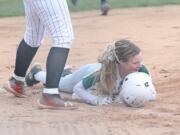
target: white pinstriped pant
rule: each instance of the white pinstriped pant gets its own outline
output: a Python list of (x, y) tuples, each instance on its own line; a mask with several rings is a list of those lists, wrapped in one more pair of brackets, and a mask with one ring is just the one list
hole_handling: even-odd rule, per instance
[(45, 36), (47, 32), (49, 33), (52, 39), (52, 45), (53, 47), (57, 47), (70, 48), (72, 41), (74, 37), (73, 32), (69, 11), (66, 0), (24, 0), (24, 5), (27, 23), (26, 21), (26, 30), (24, 35), (24, 39), (29, 46), (33, 47), (37, 47), (41, 45)]

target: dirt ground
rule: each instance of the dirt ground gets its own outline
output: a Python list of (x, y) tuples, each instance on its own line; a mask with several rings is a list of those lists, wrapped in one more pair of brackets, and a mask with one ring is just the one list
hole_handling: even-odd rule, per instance
[[(142, 49), (145, 63), (150, 71), (158, 93), (157, 101), (149, 103), (143, 108), (135, 109), (127, 107), (123, 105), (113, 105), (97, 107), (81, 103), (73, 102), (80, 107), (75, 111), (60, 110), (39, 110), (37, 106), (37, 99), (39, 98), (42, 87), (42, 85), (38, 85), (32, 88), (31, 89), (32, 93), (30, 97), (26, 98), (16, 98), (2, 89), (3, 84), (9, 77), (13, 71), (14, 67), (15, 55), (16, 49), (25, 29), (25, 17), (1, 18), (0, 21), (0, 57), (1, 61), (0, 66), (0, 135), (33, 135), (42, 135), (94, 135), (180, 135), (180, 13), (180, 6), (165, 6), (163, 7), (136, 8), (128, 9), (117, 9), (111, 10), (108, 16), (101, 16), (99, 11), (72, 13), (72, 19), (75, 35), (75, 39), (67, 63), (75, 69), (84, 64), (95, 62), (98, 56), (106, 49), (107, 45), (113, 41), (124, 38), (129, 39), (139, 45)], [(48, 36), (33, 61), (34, 62), (41, 62), (44, 68), (47, 55), (51, 42)]]

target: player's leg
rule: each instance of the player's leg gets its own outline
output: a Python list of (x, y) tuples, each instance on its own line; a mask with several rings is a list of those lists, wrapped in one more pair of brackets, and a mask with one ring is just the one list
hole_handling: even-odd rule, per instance
[(71, 0), (72, 4), (75, 5), (77, 4), (78, 0)]
[[(38, 63), (35, 64), (31, 67), (29, 71), (26, 75), (25, 79), (27, 86), (32, 86), (36, 84), (42, 82), (40, 83), (46, 84), (46, 72), (41, 70), (43, 69), (42, 68), (40, 64)], [(70, 68), (65, 68), (62, 73), (61, 77), (62, 81), (64, 77), (72, 74), (72, 69)]]
[(108, 0), (101, 0), (101, 11), (102, 15), (107, 15), (110, 8), (110, 6), (107, 1)]
[[(59, 90), (63, 92), (70, 93), (74, 92), (73, 91), (73, 87), (80, 81), (85, 77), (101, 69), (101, 64), (99, 63), (95, 63), (93, 64), (89, 64), (82, 66), (78, 69), (70, 73), (68, 68), (64, 70), (62, 74), (64, 74), (64, 72), (68, 70), (69, 74), (61, 76), (61, 81), (59, 83)], [(41, 67), (39, 64), (35, 64), (30, 70), (28, 74), (26, 76), (26, 83), (28, 86), (32, 86), (40, 82), (44, 84), (46, 84), (46, 72), (41, 70), (43, 69)]]
[(70, 104), (63, 101), (59, 95), (58, 86), (62, 72), (64, 68), (67, 58), (73, 37), (73, 32), (71, 24), (71, 22), (67, 5), (66, 1), (56, 0), (48, 1), (50, 0), (40, 0), (38, 1), (33, 1), (33, 4), (36, 9), (39, 10), (38, 14), (42, 22), (43, 21), (44, 22), (44, 26), (46, 27), (52, 38), (52, 44), (53, 44), (49, 52), (46, 65), (47, 74), (46, 77), (46, 83), (42, 96), (39, 101), (39, 106), (42, 108), (51, 108), (58, 109), (66, 107), (66, 109), (71, 109), (75, 108)]
[(107, 3), (107, 0), (101, 0), (101, 4), (106, 3)]
[(5, 89), (12, 93), (16, 96), (21, 97), (25, 97), (27, 96), (25, 91), (24, 88), (24, 84), (26, 72), (30, 64), (38, 49), (37, 41), (38, 35), (37, 37), (37, 32), (40, 33), (41, 31), (43, 36), (43, 28), (42, 30), (38, 29), (38, 18), (31, 8), (31, 5), (25, 1), (24, 2), (25, 11), (27, 22), (26, 27), (26, 31), (24, 37), (20, 43), (17, 49), (15, 65), (15, 69), (13, 74), (11, 78), (5, 85)]
[(89, 64), (81, 66), (80, 68), (74, 71), (73, 72), (72, 74), (65, 76), (62, 78), (61, 79), (59, 86), (60, 91), (62, 91), (68, 93), (72, 93), (73, 91), (74, 86), (85, 77), (99, 70), (101, 66), (101, 64), (97, 63), (93, 63), (95, 64)]

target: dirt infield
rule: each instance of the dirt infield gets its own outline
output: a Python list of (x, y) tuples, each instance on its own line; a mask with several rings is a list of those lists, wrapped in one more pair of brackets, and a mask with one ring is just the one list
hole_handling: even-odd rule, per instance
[[(96, 58), (105, 50), (107, 45), (111, 42), (118, 39), (127, 38), (139, 45), (142, 49), (144, 57), (144, 62), (148, 67), (151, 72), (158, 94), (157, 101), (147, 104), (144, 108), (138, 109), (129, 108), (122, 105), (116, 105), (97, 107), (88, 105), (81, 103), (74, 103), (79, 106), (79, 110), (70, 111), (58, 110), (39, 110), (37, 107), (37, 99), (39, 98), (42, 85), (31, 88), (32, 93), (30, 97), (26, 98), (16, 98), (3, 90), (2, 87), (3, 83), (8, 79), (14, 68), (15, 53), (18, 44), (25, 30), (25, 21), (24, 17), (8, 18), (0, 18), (0, 61), (1, 59), (0, 68), (0, 135), (33, 135), (42, 135), (94, 135), (180, 135), (180, 13), (180, 6), (166, 6), (164, 7), (140, 8), (111, 10), (109, 16), (101, 16), (98, 11), (87, 12), (71, 14), (75, 33), (75, 39), (69, 56), (68, 63), (75, 68), (87, 63), (96, 62)], [(50, 38), (48, 37), (37, 54), (33, 62), (42, 62), (45, 68), (45, 63), (49, 47), (50, 47)]]

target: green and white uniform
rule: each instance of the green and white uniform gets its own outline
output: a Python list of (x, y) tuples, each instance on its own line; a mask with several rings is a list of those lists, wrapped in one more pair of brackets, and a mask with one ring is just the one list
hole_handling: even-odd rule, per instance
[[(100, 81), (99, 78), (100, 78), (97, 72), (99, 72), (101, 68), (101, 64), (99, 63), (94, 63), (92, 64), (87, 64), (83, 66), (82, 66), (77, 70), (76, 70), (71, 74), (69, 74), (63, 77), (61, 77), (61, 81), (59, 83), (59, 90), (63, 92), (69, 93), (73, 93), (74, 94), (85, 102), (94, 105), (107, 104), (111, 102), (112, 101), (108, 100), (112, 98), (106, 98), (95, 95), (97, 94), (92, 94), (96, 92), (96, 84)], [(122, 80), (121, 75), (120, 77), (119, 71), (118, 64), (116, 67), (117, 71), (115, 72), (117, 73), (116, 78), (117, 78), (116, 83), (116, 88), (114, 91), (113, 95), (115, 96), (119, 94), (121, 90)], [(46, 72), (42, 71), (41, 71), (34, 75), (34, 76), (36, 80), (41, 82), (45, 84), (46, 76)], [(139, 72), (143, 72), (149, 74), (148, 70), (147, 69), (143, 64), (139, 70)]]
[[(98, 78), (100, 78), (98, 74), (97, 73), (93, 73), (88, 76), (84, 78), (78, 83), (75, 85), (73, 90), (75, 94), (87, 103), (94, 105), (103, 104), (107, 104), (105, 103), (100, 103), (98, 102), (102, 102), (102, 98), (104, 97), (100, 97), (92, 93), (96, 90), (96, 84), (99, 83), (100, 79)], [(117, 72), (116, 79), (117, 77), (116, 82), (116, 88), (113, 93), (114, 96), (119, 95), (119, 94), (121, 90), (121, 86), (123, 81), (120, 75), (118, 65), (116, 65), (116, 71), (117, 69), (116, 74)], [(147, 69), (143, 64), (139, 70), (139, 72), (143, 72), (148, 74), (149, 76), (149, 73)], [(112, 101), (108, 101), (107, 101), (108, 103)], [(109, 98), (107, 99), (109, 100)]]

